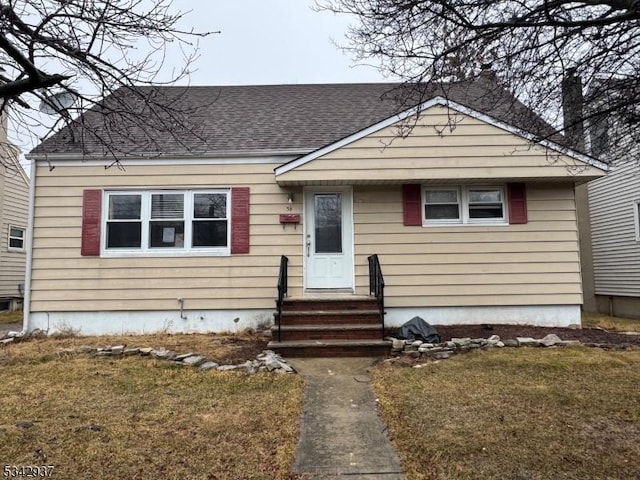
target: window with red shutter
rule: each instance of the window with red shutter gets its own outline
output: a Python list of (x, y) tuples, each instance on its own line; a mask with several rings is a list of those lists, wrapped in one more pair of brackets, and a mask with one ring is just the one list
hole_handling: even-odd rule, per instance
[(228, 189), (192, 190), (109, 191), (104, 194), (104, 218), (100, 220), (100, 206), (98, 206), (97, 227), (97, 245), (93, 251), (100, 255), (100, 226), (103, 230), (104, 244), (102, 252), (105, 256), (129, 256), (139, 254), (150, 256), (189, 254), (225, 255), (249, 252), (249, 188), (232, 188)]

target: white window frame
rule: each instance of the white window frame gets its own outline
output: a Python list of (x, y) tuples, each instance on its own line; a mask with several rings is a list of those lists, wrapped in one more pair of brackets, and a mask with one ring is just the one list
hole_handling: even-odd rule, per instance
[[(9, 224), (7, 234), (8, 235), (7, 239), (7, 243), (8, 251), (17, 252), (25, 252), (26, 237), (27, 228)], [(17, 247), (11, 246), (11, 240), (13, 239), (22, 240), (22, 247)], [(22, 237), (11, 236), (11, 229), (22, 230)]]
[[(423, 185), (421, 191), (421, 206), (423, 226), (460, 226), (464, 225), (471, 226), (503, 226), (508, 225), (508, 202), (506, 196), (506, 185), (483, 185), (468, 184), (466, 185)], [(459, 206), (460, 210), (460, 218), (456, 220), (451, 219), (437, 220), (428, 220), (425, 215), (426, 196), (425, 191), (448, 190), (453, 190), (458, 189)], [(499, 190), (501, 193), (503, 217), (499, 218), (485, 218), (477, 219), (469, 217), (469, 199), (471, 190)]]
[[(457, 185), (445, 186), (440, 185), (432, 187), (428, 186), (423, 186), (422, 191), (421, 200), (422, 217), (424, 225), (450, 225), (461, 224), (463, 220), (463, 204), (461, 187)], [(426, 219), (426, 190), (431, 191), (456, 191), (458, 203), (458, 209), (459, 219)]]
[[(231, 251), (231, 188), (214, 188), (213, 189), (163, 190), (109, 190), (104, 192), (103, 199), (101, 225), (101, 256), (110, 257), (155, 257), (200, 255), (223, 256), (229, 256)], [(184, 194), (184, 200), (184, 246), (180, 248), (172, 247), (150, 247), (150, 243), (151, 199), (154, 194)], [(226, 194), (227, 247), (192, 247), (193, 222), (199, 220), (193, 216), (194, 198), (195, 194)], [(109, 209), (109, 198), (113, 195), (141, 195), (141, 248), (107, 248), (107, 228)]]
[(635, 228), (635, 233), (636, 241), (640, 243), (640, 200), (636, 200), (635, 202), (634, 200), (634, 211), (633, 209)]

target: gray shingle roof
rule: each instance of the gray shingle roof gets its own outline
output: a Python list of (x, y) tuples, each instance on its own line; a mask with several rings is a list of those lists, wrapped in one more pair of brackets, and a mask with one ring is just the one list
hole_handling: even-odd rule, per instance
[[(356, 132), (437, 95), (442, 96), (534, 134), (550, 134), (550, 128), (509, 93), (498, 87), (489, 76), (481, 76), (473, 81), (425, 86), (419, 90), (391, 83), (290, 85), (242, 86), (142, 87), (135, 90), (121, 90), (104, 100), (105, 109), (92, 108), (78, 118), (73, 126), (66, 127), (36, 147), (31, 154), (65, 154), (94, 156), (163, 155), (170, 156), (216, 154), (247, 154), (271, 151), (312, 151)], [(157, 114), (151, 112), (146, 97), (168, 107)], [(134, 110), (136, 115), (125, 113)]]

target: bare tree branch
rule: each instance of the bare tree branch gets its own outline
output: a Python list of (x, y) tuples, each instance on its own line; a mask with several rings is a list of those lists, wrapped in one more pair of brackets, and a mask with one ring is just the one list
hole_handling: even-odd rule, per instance
[[(489, 67), (497, 84), (515, 93), (517, 98), (533, 108), (556, 128), (554, 133), (564, 133), (560, 90), (563, 79), (570, 73), (582, 78), (585, 89), (585, 108), (582, 117), (567, 123), (569, 129), (583, 121), (590, 124), (614, 117), (620, 134), (629, 136), (637, 143), (640, 139), (640, 126), (637, 121), (640, 114), (640, 0), (496, 0), (316, 0), (317, 8), (355, 15), (357, 22), (350, 29), (346, 49), (359, 62), (377, 61), (386, 75), (402, 80), (416, 90), (431, 82), (466, 80), (485, 74)], [(547, 138), (549, 133), (531, 132)]]
[[(44, 140), (67, 125), (72, 142), (90, 142), (89, 146), (82, 145), (82, 151), (110, 155), (116, 163), (119, 157), (128, 153), (111, 144), (107, 126), (119, 125), (119, 135), (134, 131), (140, 150), (151, 147), (153, 140), (146, 137), (159, 128), (165, 135), (197, 135), (198, 127), (191, 122), (187, 111), (177, 98), (169, 99), (140, 87), (156, 85), (170, 85), (189, 75), (192, 63), (196, 57), (198, 40), (215, 32), (197, 32), (179, 28), (185, 13), (175, 10), (172, 0), (0, 0), (0, 114), (6, 114), (25, 131), (43, 122), (36, 112), (43, 102), (58, 114)], [(176, 48), (183, 54), (183, 64), (169, 75), (164, 71), (167, 48)], [(65, 92), (75, 101), (70, 110), (55, 99)], [(91, 123), (86, 121), (86, 114), (93, 119)]]

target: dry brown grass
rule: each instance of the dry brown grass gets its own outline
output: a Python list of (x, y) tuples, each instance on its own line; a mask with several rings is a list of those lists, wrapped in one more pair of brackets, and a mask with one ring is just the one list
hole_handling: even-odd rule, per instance
[(68, 349), (76, 349), (84, 344), (99, 347), (122, 345), (133, 347), (148, 347), (159, 348), (163, 347), (181, 353), (194, 352), (220, 362), (233, 363), (254, 358), (260, 351), (266, 347), (267, 339), (255, 334), (244, 333), (240, 334), (163, 334), (84, 337), (75, 336), (47, 338), (35, 338), (10, 346), (8, 352), (15, 357), (29, 357), (50, 354)]
[(582, 313), (582, 325), (586, 328), (602, 328), (611, 331), (629, 331), (640, 332), (640, 319), (631, 319), (619, 317), (614, 317), (602, 314), (594, 313)]
[[(0, 458), (5, 465), (55, 465), (54, 478), (136, 479), (149, 478), (180, 479), (258, 479), (287, 478), (294, 456), (302, 403), (302, 379), (293, 375), (221, 373), (176, 366), (147, 357), (97, 358), (63, 350), (85, 344), (128, 344), (123, 337), (107, 338), (94, 339), (80, 338), (36, 340), (13, 345), (0, 351), (10, 359), (0, 360), (2, 411), (0, 426)], [(161, 347), (183, 351), (193, 350), (217, 358), (233, 355), (234, 337), (195, 335), (132, 337), (129, 345)], [(31, 422), (32, 426), (23, 429), (20, 422)]]
[(562, 479), (640, 479), (640, 351), (615, 352), (582, 348), (549, 350), (531, 349), (509, 349), (481, 352), (455, 357), (444, 362), (430, 363), (419, 369), (382, 366), (372, 373), (383, 417), (387, 422), (394, 443), (399, 451), (408, 479), (529, 479), (533, 480)]
[(23, 318), (23, 310), (17, 310), (15, 311), (8, 311), (0, 312), (0, 325), (9, 324), (22, 324)]

